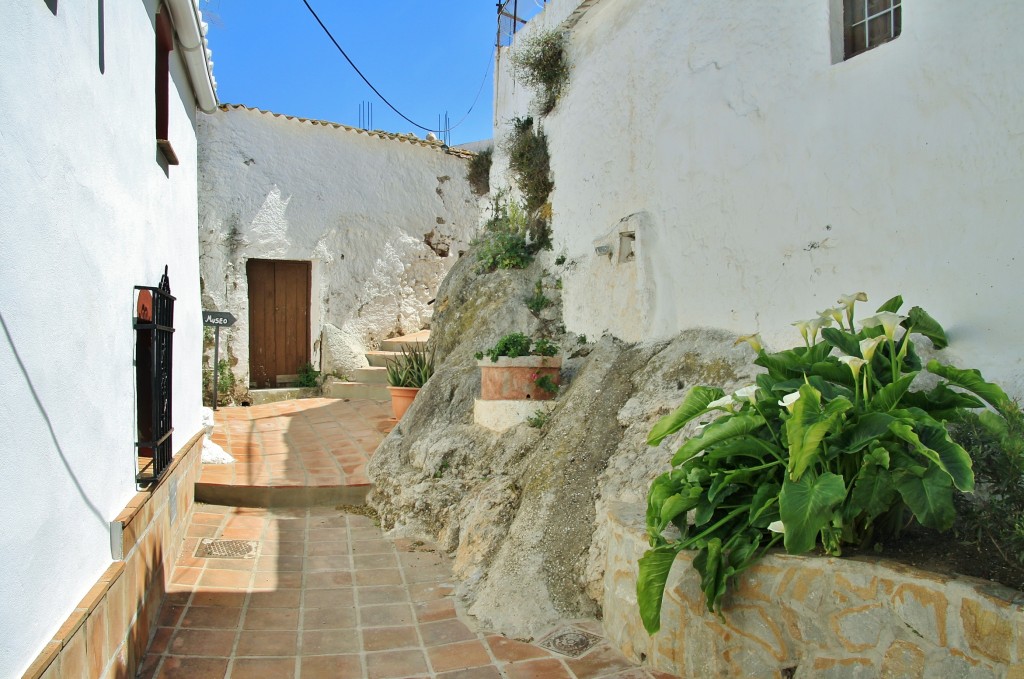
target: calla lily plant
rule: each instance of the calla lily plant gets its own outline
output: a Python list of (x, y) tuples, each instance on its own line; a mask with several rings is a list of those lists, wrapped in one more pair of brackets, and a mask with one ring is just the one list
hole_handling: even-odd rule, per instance
[[(967, 410), (989, 405), (998, 408), (1009, 402), (1005, 393), (974, 370), (962, 370), (932, 361), (923, 367), (910, 336), (925, 336), (939, 350), (948, 344), (942, 327), (918, 306), (901, 316), (902, 297), (893, 297), (855, 329), (854, 304), (867, 301), (866, 293), (840, 297), (837, 308), (819, 314), (819, 324), (808, 321), (797, 323), (805, 345), (770, 354), (757, 343), (755, 363), (765, 369), (754, 385), (729, 395), (713, 385), (693, 387), (676, 410), (659, 421), (649, 434), (648, 443), (657, 446), (695, 420), (714, 419), (679, 445), (671, 459), (671, 470), (655, 479), (649, 491), (646, 518), (651, 547), (641, 559), (637, 591), (640, 614), (649, 633), (659, 630), (661, 605), (667, 575), (679, 551), (696, 550), (692, 563), (699, 574), (709, 610), (721, 613), (729, 582), (780, 541), (788, 553), (801, 554), (820, 546), (828, 555), (841, 555), (843, 545), (865, 546), (898, 534), (910, 517), (926, 526), (945, 531), (954, 520), (953, 492), (972, 493), (975, 481), (969, 454), (950, 439), (944, 422)], [(916, 377), (926, 370), (938, 377), (938, 384), (926, 391), (910, 389)]]

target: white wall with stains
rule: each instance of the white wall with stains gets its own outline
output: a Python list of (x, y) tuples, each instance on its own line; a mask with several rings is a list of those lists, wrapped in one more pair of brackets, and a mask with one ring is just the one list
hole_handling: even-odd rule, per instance
[[(767, 10), (742, 1), (560, 0), (525, 27), (516, 40), (551, 25), (567, 30), (571, 80), (553, 113), (539, 121), (548, 136), (552, 159), (555, 251), (568, 256), (563, 295), (567, 328), (592, 336), (608, 332), (628, 340), (661, 339), (693, 326), (713, 326), (744, 333), (758, 331), (777, 349), (800, 342), (791, 324), (831, 305), (840, 294), (866, 290), (872, 309), (895, 293), (926, 309), (947, 328), (953, 361), (978, 368), (1016, 394), (1024, 396), (1024, 359), (1019, 347), (1024, 318), (1017, 310), (1024, 251), (1024, 82), (1019, 73), (1024, 47), (1015, 34), (1024, 19), (1024, 4), (1011, 0), (983, 3), (905, 2), (901, 37), (850, 60), (832, 63), (838, 0), (782, 0)], [(500, 51), (494, 138), (500, 147), (506, 120), (525, 113), (530, 96), (509, 71), (507, 50)], [(635, 258), (619, 263), (619, 233), (635, 232)], [(498, 154), (491, 183), (507, 181)], [(587, 4), (581, 19), (562, 22), (572, 9)], [(594, 253), (600, 245), (612, 246), (610, 257)]]
[(169, 167), (158, 152), (155, 137), (154, 1), (97, 3), (53, 2), (0, 3), (0, 241), (0, 493), (3, 522), (0, 540), (0, 677), (20, 676), (111, 563), (109, 524), (135, 495), (136, 387), (135, 372), (134, 285), (157, 285), (167, 264), (172, 294), (176, 296), (173, 371), (173, 447), (175, 452), (201, 429), (201, 328), (198, 276), (195, 99), (179, 49), (170, 54), (169, 137), (181, 164)]
[(468, 244), (477, 227), (479, 208), (466, 180), (467, 158), (445, 152), (439, 145), (405, 137), (372, 135), (362, 130), (275, 114), (239, 106), (226, 106), (199, 119), (201, 271), (204, 307), (232, 312), (239, 320), (231, 330), (221, 333), (222, 354), (228, 346), (239, 385), (249, 382), (248, 287), (245, 262), (250, 258), (312, 261), (311, 354), (315, 368), (343, 375), (366, 364), (363, 353), (389, 337), (419, 330), (430, 320), (430, 302), (441, 279)]

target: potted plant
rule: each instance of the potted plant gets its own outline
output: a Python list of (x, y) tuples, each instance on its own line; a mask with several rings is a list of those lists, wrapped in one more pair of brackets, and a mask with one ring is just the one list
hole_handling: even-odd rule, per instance
[(388, 388), (391, 395), (393, 411), (396, 419), (401, 419), (404, 414), (411, 404), (419, 390), (434, 372), (434, 354), (432, 350), (428, 351), (425, 345), (402, 348), (401, 353), (394, 358), (387, 361), (387, 372)]
[(477, 354), (478, 364), (481, 370), (481, 400), (549, 400), (557, 395), (560, 379), (561, 357), (557, 356), (558, 346), (546, 339), (539, 339), (535, 342), (522, 333), (512, 333), (501, 338), (495, 346)]

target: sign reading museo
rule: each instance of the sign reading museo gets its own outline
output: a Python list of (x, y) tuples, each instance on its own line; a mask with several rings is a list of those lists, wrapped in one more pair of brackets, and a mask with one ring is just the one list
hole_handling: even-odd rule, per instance
[(230, 327), (238, 320), (229, 312), (221, 312), (217, 311), (203, 310), (203, 326), (209, 326)]

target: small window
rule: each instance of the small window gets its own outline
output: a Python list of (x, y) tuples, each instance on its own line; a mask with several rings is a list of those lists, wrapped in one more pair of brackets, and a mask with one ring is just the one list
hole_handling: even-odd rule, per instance
[(844, 0), (844, 59), (848, 59), (892, 40), (901, 34), (901, 0)]
[(162, 8), (156, 15), (155, 28), (156, 55), (155, 64), (155, 98), (156, 136), (157, 146), (169, 165), (178, 165), (179, 162), (169, 140), (169, 60), (170, 54), (174, 47), (174, 34), (172, 25), (166, 8)]

